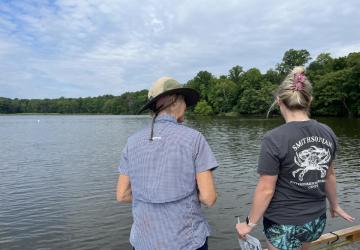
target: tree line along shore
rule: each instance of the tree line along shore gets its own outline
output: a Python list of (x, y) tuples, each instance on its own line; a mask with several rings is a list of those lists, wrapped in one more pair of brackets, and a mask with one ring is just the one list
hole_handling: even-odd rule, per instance
[[(256, 68), (251, 68), (246, 71), (239, 65), (232, 67), (226, 75), (215, 76), (207, 71), (201, 71), (192, 79), (187, 82), (186, 85), (200, 91), (201, 101), (190, 111), (199, 115), (246, 114), (260, 115), (265, 114), (274, 100), (273, 93), (289, 71), (295, 66), (306, 65), (306, 74), (313, 85), (313, 102), (310, 114), (320, 116), (331, 116), (360, 117), (360, 52), (354, 52), (342, 57), (334, 58), (328, 53), (320, 53), (314, 61), (307, 50), (299, 50), (291, 49), (285, 52), (281, 62), (263, 74)], [(11, 99), (0, 96), (0, 113), (4, 114), (33, 113), (84, 114), (137, 114), (138, 110), (144, 105), (147, 99), (147, 90), (132, 92), (127, 92), (119, 96), (105, 95), (96, 97), (76, 98), (38, 99)]]

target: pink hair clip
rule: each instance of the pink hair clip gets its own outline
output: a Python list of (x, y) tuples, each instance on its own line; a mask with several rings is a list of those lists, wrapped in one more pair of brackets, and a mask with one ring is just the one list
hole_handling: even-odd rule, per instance
[(292, 85), (292, 89), (298, 91), (300, 91), (304, 90), (304, 86), (305, 80), (306, 79), (304, 73), (295, 73), (294, 76), (293, 84)]

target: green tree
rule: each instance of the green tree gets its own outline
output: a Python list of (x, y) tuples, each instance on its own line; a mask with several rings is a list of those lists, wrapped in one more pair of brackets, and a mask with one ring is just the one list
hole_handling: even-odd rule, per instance
[(276, 71), (271, 68), (264, 74), (264, 79), (269, 82), (273, 84), (279, 85), (282, 81), (283, 80), (281, 76), (278, 71)]
[(249, 88), (244, 91), (235, 108), (236, 111), (243, 114), (265, 114), (271, 105), (272, 101), (273, 103), (274, 98), (272, 94), (276, 87), (276, 86), (269, 83), (265, 84), (265, 86), (264, 84), (260, 90), (252, 89), (254, 88)]
[(353, 52), (355, 53), (350, 53), (347, 58), (346, 61), (347, 67), (351, 67), (358, 66), (360, 65), (360, 52)]
[(0, 97), (0, 113), (2, 113), (6, 114), (11, 112), (10, 106), (11, 100), (12, 99)]
[(212, 87), (209, 91), (208, 97), (209, 101), (214, 109), (215, 113), (222, 113), (231, 111), (233, 107), (236, 103), (237, 94), (238, 92), (238, 88), (236, 84), (232, 81), (226, 78), (221, 78), (223, 79), (218, 79), (214, 81), (214, 83)]
[(199, 91), (201, 98), (207, 100), (208, 102), (208, 95), (209, 91), (213, 84), (215, 78), (214, 77), (212, 74), (206, 71), (200, 71), (193, 79), (187, 82), (187, 87), (193, 88), (198, 91)]
[(229, 70), (228, 78), (232, 81), (237, 84), (240, 84), (241, 78), (241, 76), (244, 72), (242, 67), (238, 65), (237, 65), (233, 67)]
[(334, 61), (332, 57), (331, 58), (330, 53), (323, 53), (319, 54), (315, 61), (311, 62), (308, 67), (307, 70), (307, 74), (310, 80), (314, 82), (315, 81), (319, 80), (319, 77), (333, 71), (333, 67)]
[(212, 107), (204, 100), (200, 100), (202, 101), (199, 101), (195, 107), (194, 111), (196, 114), (205, 115), (209, 115), (213, 114), (213, 112)]
[(345, 69), (347, 66), (347, 62), (346, 57), (338, 57), (340, 58), (335, 58), (333, 64), (333, 69), (334, 71), (341, 70)]
[(115, 114), (115, 109), (114, 105), (115, 101), (115, 98), (111, 98), (111, 99), (106, 100), (101, 110), (103, 112), (101, 113), (111, 114)]
[(291, 49), (287, 51), (286, 51), (284, 55), (281, 63), (277, 65), (276, 69), (280, 72), (281, 75), (285, 75), (289, 72), (296, 66), (302, 66), (306, 64), (309, 60), (311, 60), (310, 54), (307, 50), (303, 49), (299, 50)]
[(345, 69), (329, 73), (322, 77), (320, 79), (315, 86), (314, 93), (314, 98), (313, 109), (315, 114), (324, 115), (338, 115), (342, 116), (346, 115), (351, 116), (353, 115), (353, 111), (350, 106), (351, 100), (349, 100), (349, 95), (348, 88), (352, 88), (349, 85), (350, 82), (351, 70)]
[(264, 78), (259, 69), (255, 68), (251, 68), (243, 74), (241, 78), (240, 89), (240, 94), (245, 90), (250, 88), (255, 89), (260, 89), (262, 84), (264, 80)]
[[(246, 114), (261, 114), (266, 112), (273, 100), (272, 93), (283, 79), (286, 73), (295, 66), (306, 64), (310, 59), (310, 54), (305, 50), (296, 50), (292, 49), (285, 52), (282, 62), (278, 64), (276, 70), (270, 69), (263, 75), (257, 68), (252, 68), (245, 72), (242, 67), (238, 65), (231, 68), (226, 76), (222, 74), (217, 78), (207, 71), (200, 71), (192, 80), (188, 81), (187, 86), (197, 89), (201, 95), (201, 100), (195, 108), (195, 113), (202, 114), (214, 114), (235, 111)], [(360, 53), (356, 52), (342, 57), (334, 58), (328, 53), (320, 53), (314, 61), (309, 64), (306, 73), (313, 84), (313, 90), (314, 99), (311, 112), (316, 115), (360, 116)], [(147, 102), (147, 90), (133, 92), (127, 92), (119, 96), (107, 95), (95, 97), (75, 98), (39, 99), (12, 99), (0, 97), (0, 113), (90, 113), (95, 114), (99, 113), (114, 114), (136, 114), (141, 107)]]
[(139, 91), (132, 93), (130, 93), (128, 94), (126, 99), (127, 99), (129, 114), (137, 114), (143, 105), (145, 105), (145, 104), (147, 100), (147, 95), (148, 91), (146, 90), (141, 90), (143, 91)]

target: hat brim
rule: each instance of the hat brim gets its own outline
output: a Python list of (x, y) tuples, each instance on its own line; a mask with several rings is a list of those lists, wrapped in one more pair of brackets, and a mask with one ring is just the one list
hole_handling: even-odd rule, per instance
[(196, 105), (200, 98), (200, 96), (199, 92), (194, 89), (190, 88), (176, 88), (164, 92), (155, 97), (149, 101), (140, 109), (139, 113), (141, 113), (146, 110), (149, 109), (153, 111), (155, 111), (155, 107), (156, 101), (160, 99), (162, 97), (167, 95), (171, 95), (175, 94), (182, 95), (184, 96), (187, 107), (190, 107)]

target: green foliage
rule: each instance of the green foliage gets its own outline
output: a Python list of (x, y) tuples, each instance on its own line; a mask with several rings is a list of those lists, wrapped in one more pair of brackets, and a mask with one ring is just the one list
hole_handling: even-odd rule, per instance
[(302, 50), (289, 49), (291, 50), (286, 51), (284, 55), (281, 63), (277, 65), (277, 70), (281, 73), (279, 74), (285, 75), (296, 66), (302, 66), (306, 64), (310, 59), (311, 61), (310, 53), (306, 50), (302, 49)]
[(359, 111), (360, 99), (360, 79), (357, 64), (354, 67), (336, 71), (335, 72), (331, 72), (321, 77), (315, 86), (314, 91), (314, 96), (313, 113), (320, 115), (324, 115), (347, 116), (351, 117), (360, 115)]
[(273, 84), (279, 85), (283, 79), (282, 78), (279, 72), (272, 69), (269, 69), (264, 76), (264, 79), (268, 82), (272, 83)]
[(238, 65), (235, 66), (229, 70), (229, 73), (228, 78), (232, 81), (237, 84), (240, 84), (241, 80), (241, 76), (244, 72), (242, 67)]
[(192, 80), (188, 81), (187, 86), (193, 88), (198, 91), (199, 91), (201, 98), (207, 100), (208, 102), (208, 94), (213, 84), (214, 79), (215, 79), (213, 75), (210, 73), (206, 71), (200, 71)]
[(260, 90), (257, 90), (252, 88), (246, 89), (243, 93), (236, 106), (235, 109), (238, 113), (247, 114), (265, 114), (269, 108), (274, 99), (272, 95), (273, 91), (275, 90), (276, 86), (268, 83), (263, 86)]
[(332, 59), (329, 53), (321, 53), (316, 59), (315, 61), (311, 62), (308, 68), (307, 69), (307, 74), (310, 80), (314, 82), (320, 79), (318, 78), (328, 73), (333, 71), (334, 61), (333, 57)]
[[(192, 79), (187, 82), (186, 86), (194, 88), (200, 92), (201, 99), (194, 109), (194, 113), (203, 115), (236, 113), (247, 114), (265, 114), (274, 100), (273, 95), (274, 91), (284, 78), (286, 73), (296, 66), (305, 64), (311, 59), (308, 51), (291, 49), (285, 52), (281, 63), (277, 64), (276, 69), (269, 69), (264, 75), (256, 67), (245, 71), (238, 64), (229, 70), (228, 75), (223, 75), (216, 77), (207, 71), (201, 71)], [(360, 52), (355, 52), (343, 57), (332, 58), (329, 53), (321, 53), (307, 66), (306, 73), (313, 85), (313, 101), (311, 112), (316, 115), (351, 116), (360, 117)], [(147, 101), (147, 90), (134, 92), (127, 92), (119, 96), (106, 95), (97, 97), (45, 99), (12, 99), (0, 97), (0, 113), (53, 113), (74, 114), (78, 113), (95, 114), (101, 113), (106, 114), (136, 114)]]
[(356, 52), (354, 53), (350, 53), (347, 58), (346, 63), (347, 61), (347, 65), (348, 67), (359, 66), (360, 64), (360, 52)]
[(225, 113), (231, 111), (233, 107), (236, 103), (236, 100), (238, 92), (238, 88), (236, 84), (232, 81), (228, 79), (220, 78), (221, 79), (214, 80), (214, 83), (208, 94), (209, 100), (216, 113)]
[(50, 113), (73, 114), (77, 114), (81, 113), (88, 114), (97, 114), (101, 113), (108, 114), (136, 114), (145, 103), (147, 98), (147, 90), (143, 90), (131, 93), (125, 93), (120, 96), (104, 95), (106, 96), (79, 98), (67, 98), (61, 97), (57, 99), (34, 99), (30, 100), (24, 99), (16, 99), (0, 98), (0, 113)]
[(0, 109), (2, 112), (3, 113), (11, 113), (11, 99), (5, 98), (0, 97)]
[(194, 111), (196, 114), (205, 115), (209, 115), (213, 114), (213, 112), (212, 107), (204, 100), (200, 100), (202, 101), (199, 101), (195, 107)]
[(259, 89), (261, 88), (261, 84), (263, 80), (263, 76), (259, 70), (255, 68), (251, 68), (242, 75), (240, 87), (241, 91), (241, 92), (246, 89), (252, 88), (253, 89)]
[(348, 77), (348, 72), (340, 71), (335, 71), (337, 72), (332, 72), (321, 77), (314, 87), (314, 99), (312, 107), (313, 107), (313, 113), (320, 115), (328, 114), (331, 115), (344, 115), (345, 111), (343, 106), (341, 104), (341, 100), (345, 97), (343, 91), (341, 91), (341, 82), (345, 82)]

